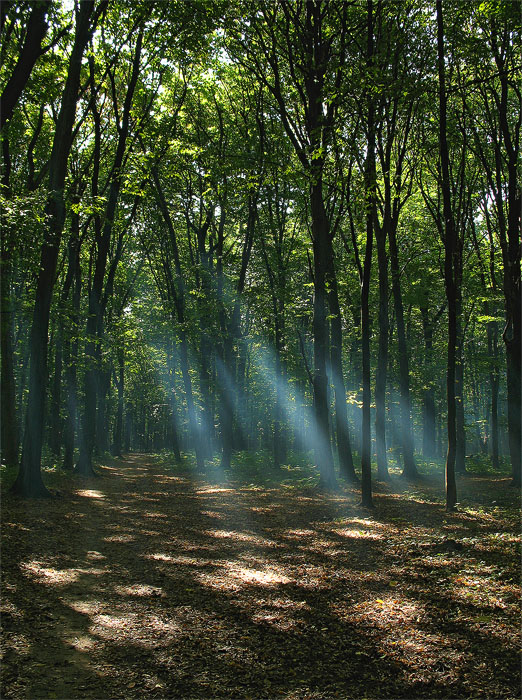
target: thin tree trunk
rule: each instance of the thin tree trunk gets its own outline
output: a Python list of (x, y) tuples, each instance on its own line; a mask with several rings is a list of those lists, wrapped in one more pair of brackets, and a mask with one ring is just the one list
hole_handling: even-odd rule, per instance
[[(363, 391), (362, 404), (361, 470), (362, 474), (361, 484), (362, 498), (362, 505), (369, 508), (373, 508), (371, 477), (371, 377), (370, 336), (371, 328), (370, 324), (369, 301), (375, 214), (376, 165), (375, 160), (375, 110), (374, 99), (369, 88), (367, 96), (367, 154), (365, 168), (365, 187), (366, 243), (361, 286), (362, 371), (362, 387)], [(369, 72), (373, 68), (374, 38), (373, 4), (372, 0), (367, 0), (367, 65)]]
[(68, 334), (65, 340), (64, 351), (66, 395), (65, 403), (66, 407), (66, 413), (64, 429), (64, 468), (72, 471), (74, 464), (74, 450), (77, 415), (78, 392), (77, 385), (78, 337), (77, 332), (80, 310), (81, 282), (81, 273), (79, 255), (79, 218), (78, 214), (73, 214), (71, 240), (75, 241), (74, 258), (74, 283), (72, 301), (72, 310)]
[(388, 307), (388, 260), (386, 250), (386, 224), (382, 226), (376, 225), (375, 232), (377, 245), (379, 280), (379, 311), (378, 315), (379, 325), (378, 354), (375, 383), (375, 426), (377, 471), (379, 480), (388, 480), (389, 476), (386, 449), (386, 391), (388, 356), (389, 318)]
[(493, 469), (499, 469), (499, 444), (498, 411), (499, 378), (498, 355), (498, 325), (496, 321), (488, 323), (487, 333), (488, 337), (488, 354), (491, 359), (491, 369), (489, 374), (490, 390), (491, 397), (490, 414), (491, 457)]
[(329, 311), (330, 311), (331, 338), (330, 357), (332, 377), (335, 395), (335, 425), (340, 472), (341, 476), (352, 482), (358, 482), (354, 467), (348, 427), (346, 395), (342, 362), (342, 321), (338, 295), (338, 288), (333, 259), (333, 250), (330, 243), (329, 250), (329, 262), (327, 274)]
[(159, 207), (168, 230), (174, 261), (176, 276), (174, 281), (168, 262), (166, 266), (166, 271), (170, 281), (169, 285), (170, 295), (174, 303), (178, 324), (178, 336), (180, 340), (179, 359), (184, 384), (189, 424), (190, 438), (195, 451), (197, 471), (204, 471), (204, 452), (201, 444), (199, 427), (194, 402), (191, 378), (189, 368), (187, 335), (184, 328), (185, 322), (185, 294), (179, 253), (175, 229), (170, 214), (164, 195), (157, 168), (153, 166), (152, 171)]
[[(0, 273), (0, 297), (1, 301), (0, 330), (1, 371), (0, 380), (1, 412), (1, 444), (2, 462), (12, 467), (18, 463), (19, 432), (16, 405), (16, 387), (13, 358), (13, 320), (11, 287), (12, 265), (12, 252), (11, 237), (8, 231), (2, 230), (0, 247), (1, 260)], [(8, 137), (5, 133), (2, 143), (3, 171), (2, 176), (3, 192), (6, 199), (10, 199), (10, 180), (11, 162)]]
[(448, 448), (446, 460), (446, 509), (451, 512), (456, 508), (457, 496), (455, 473), (456, 447), (456, 407), (455, 384), (457, 333), (457, 302), (456, 279), (457, 239), (451, 201), (451, 188), (449, 168), (449, 156), (447, 140), (447, 101), (445, 83), (444, 30), (442, 8), (442, 0), (436, 0), (439, 91), (439, 145), (442, 176), (441, 184), (443, 199), (444, 233), (445, 263), (444, 267), (446, 294), (448, 306), (448, 339), (447, 362), (447, 418)]
[(466, 450), (465, 414), (464, 405), (464, 371), (463, 332), (460, 320), (462, 311), (462, 297), (460, 289), (460, 284), (457, 284), (457, 340), (455, 352), (456, 361), (455, 376), (456, 425), (456, 446), (455, 469), (457, 474), (462, 474), (466, 473), (466, 464), (465, 460)]
[(436, 420), (435, 389), (433, 381), (433, 323), (430, 319), (427, 307), (421, 306), (420, 310), (423, 328), (424, 346), (424, 382), (426, 386), (423, 395), (423, 456), (426, 460), (431, 459), (436, 456)]
[(402, 475), (409, 479), (415, 479), (419, 476), (414, 458), (411, 409), (408, 342), (407, 343), (402, 296), (396, 234), (396, 225), (391, 225), (389, 231), (390, 261), (391, 266), (392, 284), (398, 343), (399, 367), (400, 409), (401, 422), (400, 437), (404, 462)]
[[(139, 73), (144, 28), (140, 28), (137, 38), (132, 64), (132, 73), (129, 81), (122, 111), (121, 123), (118, 133), (118, 140), (112, 170), (112, 175), (105, 213), (103, 228), (100, 234), (96, 236), (97, 251), (93, 281), (89, 296), (89, 312), (86, 333), (87, 337), (86, 352), (88, 365), (85, 375), (84, 392), (85, 396), (82, 438), (79, 460), (76, 466), (78, 473), (84, 476), (96, 476), (92, 462), (92, 456), (96, 444), (97, 406), (97, 399), (100, 399), (98, 409), (103, 418), (105, 389), (100, 362), (101, 346), (104, 323), (104, 314), (103, 287), (113, 227), (123, 178), (122, 168), (128, 137), (132, 104)], [(95, 122), (98, 142), (97, 147), (99, 156), (99, 112), (93, 103), (93, 114)], [(94, 92), (94, 76), (91, 71), (91, 84)]]

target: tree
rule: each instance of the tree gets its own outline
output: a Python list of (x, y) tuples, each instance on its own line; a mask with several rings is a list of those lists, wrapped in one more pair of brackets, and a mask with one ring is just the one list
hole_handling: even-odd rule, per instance
[(40, 464), (43, 436), (45, 393), (47, 377), (47, 338), (52, 292), (60, 242), (65, 219), (64, 186), (67, 173), (67, 160), (71, 148), (83, 53), (95, 26), (96, 19), (103, 6), (99, 4), (95, 11), (93, 2), (82, 0), (76, 13), (75, 36), (69, 63), (67, 78), (63, 91), (50, 160), (48, 183), (48, 196), (46, 210), (47, 221), (41, 253), (30, 340), (30, 360), (29, 393), (21, 460), (18, 476), (12, 487), (14, 492), (23, 496), (47, 496), (48, 492), (41, 478)]

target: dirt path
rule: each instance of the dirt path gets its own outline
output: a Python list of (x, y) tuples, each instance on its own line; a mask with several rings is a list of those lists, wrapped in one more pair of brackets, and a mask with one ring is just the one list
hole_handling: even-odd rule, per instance
[[(520, 689), (519, 665), (517, 523), (496, 506), (445, 516), (440, 504), (410, 497), (406, 503), (392, 494), (381, 497), (377, 516), (370, 517), (356, 506), (356, 493), (329, 496), (283, 489), (249, 488), (194, 480), (158, 466), (146, 455), (133, 455), (102, 468), (103, 479), (65, 482), (63, 496), (48, 502), (23, 502), (6, 495), (3, 500), (2, 617), (4, 644), (2, 698), (115, 698), (170, 697), (284, 698), (517, 697)], [(490, 498), (495, 487), (505, 499), (506, 484), (486, 484)]]

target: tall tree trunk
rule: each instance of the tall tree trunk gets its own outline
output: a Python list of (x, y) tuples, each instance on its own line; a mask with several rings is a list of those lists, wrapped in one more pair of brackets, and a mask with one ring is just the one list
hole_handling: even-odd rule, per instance
[(457, 240), (451, 200), (451, 185), (449, 167), (449, 154), (447, 140), (447, 101), (445, 83), (444, 31), (442, 8), (442, 0), (436, 0), (438, 69), (439, 83), (439, 149), (442, 175), (441, 184), (443, 201), (445, 264), (444, 269), (446, 293), (448, 308), (448, 330), (447, 375), (446, 387), (447, 393), (447, 418), (448, 448), (446, 460), (446, 507), (449, 512), (456, 508), (457, 496), (455, 473), (456, 447), (456, 406), (455, 383), (457, 334), (457, 299), (456, 280)]
[(456, 360), (455, 377), (456, 424), (456, 446), (455, 469), (457, 474), (462, 474), (466, 473), (466, 465), (465, 461), (466, 447), (465, 415), (464, 402), (464, 371), (463, 332), (461, 321), (462, 307), (462, 295), (460, 287), (460, 276), (458, 276), (457, 291), (457, 339), (455, 353)]
[[(18, 463), (19, 432), (18, 425), (18, 416), (16, 408), (16, 387), (13, 358), (13, 320), (11, 286), (12, 266), (12, 233), (3, 228), (1, 237), (0, 250), (1, 257), (0, 270), (0, 298), (1, 302), (0, 317), (0, 340), (1, 362), (0, 387), (1, 407), (1, 446), (2, 462), (12, 467)], [(10, 199), (10, 180), (11, 162), (8, 137), (5, 133), (2, 143), (2, 161), (3, 169), (2, 178), (3, 194), (6, 199)]]
[(205, 459), (200, 438), (200, 433), (193, 396), (192, 383), (189, 369), (188, 350), (188, 341), (185, 329), (185, 293), (176, 233), (162, 188), (157, 168), (153, 166), (152, 173), (159, 207), (167, 227), (175, 266), (176, 278), (172, 278), (172, 272), (168, 263), (166, 265), (166, 271), (169, 281), (169, 292), (174, 305), (178, 323), (178, 336), (180, 340), (179, 360), (184, 384), (191, 441), (195, 451), (197, 470), (203, 472)]
[(167, 340), (167, 367), (169, 379), (169, 396), (170, 416), (168, 430), (168, 435), (169, 447), (172, 451), (177, 462), (181, 462), (181, 457), (178, 430), (175, 391), (175, 368), (173, 348), (170, 340)]
[(329, 311), (330, 311), (331, 339), (330, 354), (331, 370), (335, 396), (335, 425), (340, 472), (341, 476), (353, 482), (358, 482), (354, 467), (348, 425), (345, 385), (342, 362), (342, 321), (338, 295), (338, 288), (333, 256), (333, 250), (330, 243), (329, 250), (329, 261), (327, 273)]
[[(100, 364), (101, 346), (104, 324), (104, 311), (103, 288), (113, 228), (123, 177), (122, 169), (127, 143), (134, 92), (138, 81), (144, 28), (140, 27), (133, 56), (131, 77), (128, 84), (122, 111), (121, 123), (118, 130), (118, 140), (112, 168), (112, 173), (102, 232), (96, 236), (97, 252), (92, 285), (89, 295), (89, 312), (86, 331), (87, 339), (86, 345), (87, 367), (85, 374), (84, 392), (85, 396), (82, 437), (79, 459), (76, 468), (79, 474), (86, 476), (97, 476), (91, 463), (96, 441), (97, 409), (97, 398), (101, 399), (99, 407), (101, 413), (104, 409), (104, 391), (102, 371)], [(92, 104), (96, 129), (98, 157), (95, 167), (99, 167), (99, 151), (100, 147), (99, 116), (96, 105)], [(94, 93), (94, 76), (91, 71), (91, 85)]]
[(388, 354), (389, 318), (388, 307), (388, 260), (386, 250), (386, 223), (382, 227), (377, 224), (375, 230), (378, 258), (379, 284), (379, 311), (378, 315), (379, 325), (378, 354), (375, 383), (375, 426), (377, 471), (379, 480), (388, 480), (389, 478), (386, 448), (386, 393)]
[(95, 449), (97, 455), (102, 455), (110, 450), (109, 439), (109, 430), (107, 412), (108, 395), (110, 390), (110, 374), (108, 368), (100, 368), (102, 358), (98, 356), (97, 406), (96, 417), (95, 440)]
[(433, 323), (429, 316), (429, 312), (427, 307), (421, 305), (420, 310), (423, 328), (424, 348), (424, 378), (425, 388), (423, 394), (423, 457), (427, 460), (436, 457), (436, 417), (435, 394), (435, 388), (433, 380)]
[(487, 333), (488, 355), (491, 359), (491, 367), (489, 375), (491, 404), (490, 405), (490, 427), (491, 453), (492, 465), (494, 469), (499, 469), (499, 444), (498, 411), (499, 378), (498, 355), (498, 325), (496, 321), (488, 322)]
[(64, 468), (72, 471), (74, 464), (74, 450), (77, 415), (78, 394), (77, 383), (78, 339), (77, 327), (79, 322), (81, 287), (81, 273), (79, 255), (79, 218), (78, 214), (73, 214), (71, 240), (75, 242), (74, 251), (74, 283), (72, 299), (72, 310), (68, 334), (65, 340), (64, 351), (66, 397), (65, 401), (66, 411), (64, 430)]
[[(373, 508), (371, 477), (371, 405), (370, 324), (369, 301), (375, 214), (376, 178), (375, 145), (375, 110), (374, 99), (370, 88), (367, 95), (367, 153), (365, 167), (365, 198), (366, 242), (361, 289), (362, 366), (362, 385), (363, 391), (362, 422), (361, 455), (361, 477), (362, 505), (369, 508)], [(373, 70), (374, 58), (374, 33), (373, 4), (372, 0), (367, 0), (367, 67), (369, 72)]]
[(124, 402), (125, 355), (124, 347), (118, 348), (117, 358), (118, 362), (117, 397), (117, 408), (113, 446), (113, 454), (118, 457), (122, 457), (123, 437), (123, 424)]
[(327, 349), (326, 292), (326, 275), (328, 263), (328, 253), (327, 242), (329, 234), (328, 223), (324, 206), (322, 187), (322, 180), (312, 183), (310, 196), (311, 200), (311, 212), (314, 258), (314, 308), (313, 325), (314, 347), (314, 373), (313, 378), (315, 427), (314, 444), (315, 462), (320, 472), (320, 477), (322, 485), (328, 488), (335, 485), (335, 478), (333, 460), (330, 441), (329, 422), (329, 409), (327, 397), (327, 375), (326, 371)]
[(63, 346), (62, 329), (62, 323), (59, 319), (55, 337), (55, 346), (54, 373), (51, 387), (50, 410), (50, 424), (49, 447), (53, 455), (58, 458), (60, 455), (62, 440), (62, 421), (61, 417), (62, 399), (62, 391)]
[(392, 289), (396, 322), (398, 343), (399, 367), (400, 409), (401, 422), (400, 437), (404, 463), (402, 476), (413, 480), (419, 476), (414, 458), (413, 437), (411, 414), (410, 381), (409, 370), (409, 356), (404, 317), (404, 312), (400, 279), (400, 273), (396, 234), (396, 225), (391, 225), (389, 231), (390, 258), (392, 281)]
[(50, 309), (60, 242), (65, 219), (64, 189), (68, 158), (71, 147), (83, 52), (93, 30), (89, 20), (95, 4), (87, 0), (80, 2), (77, 17), (74, 44), (70, 57), (68, 73), (56, 126), (49, 168), (49, 193), (46, 208), (47, 223), (41, 253), (31, 331), (29, 389), (21, 463), (17, 478), (12, 488), (15, 493), (24, 496), (50, 496), (41, 478), (41, 457), (45, 408), (45, 399), (47, 376), (47, 344)]

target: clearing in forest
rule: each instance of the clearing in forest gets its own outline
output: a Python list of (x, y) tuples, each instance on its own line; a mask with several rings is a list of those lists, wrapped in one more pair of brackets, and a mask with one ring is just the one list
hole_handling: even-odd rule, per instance
[(103, 478), (88, 481), (63, 477), (60, 496), (50, 501), (21, 501), (7, 494), (3, 500), (3, 698), (374, 698), (467, 697), (510, 698), (520, 695), (517, 495), (504, 480), (470, 477), (460, 480), (461, 511), (445, 514), (441, 486), (425, 483), (414, 490), (397, 480), (376, 495), (377, 510), (372, 515), (358, 506), (359, 492), (347, 488), (335, 495), (281, 486), (261, 487), (233, 482), (221, 483), (169, 467), (146, 455), (130, 455), (100, 468)]

